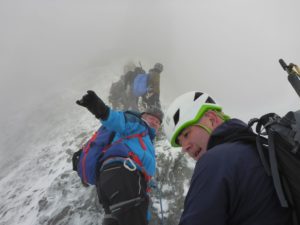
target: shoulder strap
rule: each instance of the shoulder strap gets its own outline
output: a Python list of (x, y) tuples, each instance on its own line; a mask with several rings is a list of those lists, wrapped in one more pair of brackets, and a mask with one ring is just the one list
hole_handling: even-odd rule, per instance
[(142, 138), (148, 134), (148, 132), (146, 129), (144, 132), (140, 133), (133, 134), (125, 137), (120, 139), (125, 139), (138, 138), (140, 144), (143, 150), (146, 150), (146, 146)]
[[(280, 123), (280, 118), (277, 114), (273, 113), (269, 113), (258, 119), (251, 119), (248, 125), (251, 126), (257, 121), (256, 130), (257, 134), (256, 145), (263, 165), (267, 174), (272, 176), (273, 181), (276, 192), (282, 207), (288, 207), (288, 203), (283, 190), (281, 178), (279, 173), (277, 160), (276, 156), (275, 137), (276, 126)], [(267, 151), (268, 161), (265, 156)], [(264, 134), (266, 138), (262, 136)]]
[(261, 132), (259, 131), (258, 134), (254, 133), (251, 128), (255, 123), (259, 123), (256, 126), (256, 131), (257, 131), (261, 129), (262, 125), (259, 119), (256, 118), (249, 120), (248, 127), (243, 130), (241, 130), (232, 134), (226, 138), (226, 141), (229, 142), (243, 141), (249, 143), (255, 144), (257, 150), (263, 166), (268, 176), (271, 176), (270, 164), (267, 158), (268, 156), (266, 153), (266, 148), (268, 143), (267, 139), (261, 136)]
[(274, 136), (275, 136), (273, 131), (271, 129), (268, 133), (268, 147), (269, 157), (271, 172), (275, 189), (278, 197), (281, 204), (281, 206), (286, 208), (288, 207), (288, 203), (286, 198), (284, 194), (281, 179), (279, 173), (277, 160), (275, 151)]
[(103, 151), (104, 152), (106, 152), (112, 145), (120, 143), (125, 139), (139, 138), (138, 139), (140, 144), (143, 150), (146, 150), (146, 146), (142, 138), (148, 134), (147, 130), (141, 133), (138, 133), (123, 137), (122, 137), (115, 141), (111, 143), (111, 142), (113, 139), (115, 135), (115, 132), (113, 132), (113, 136), (111, 137), (111, 141), (109, 142), (110, 144), (105, 147)]
[(83, 148), (83, 152), (87, 153), (89, 150), (91, 145), (95, 140), (98, 134), (99, 130), (97, 132), (96, 131), (88, 142)]

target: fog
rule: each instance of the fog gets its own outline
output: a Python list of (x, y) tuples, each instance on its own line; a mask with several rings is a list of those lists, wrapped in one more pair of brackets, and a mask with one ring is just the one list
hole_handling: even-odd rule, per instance
[[(1, 134), (1, 152), (14, 151), (7, 140), (17, 139), (22, 135), (18, 131), (26, 129), (24, 115), (34, 114), (40, 104), (66, 92), (81, 87), (73, 80), (79, 78), (84, 81), (85, 71), (100, 67), (113, 69), (115, 73), (122, 73), (123, 62), (133, 59), (142, 61), (147, 67), (157, 62), (163, 62), (165, 69), (161, 77), (161, 98), (165, 106), (178, 95), (191, 90), (198, 90), (210, 93), (214, 97), (224, 106), (224, 111), (233, 116), (247, 120), (254, 116), (273, 111), (281, 115), (290, 110), (299, 110), (299, 99), (287, 81), (286, 75), (277, 62), (280, 57), (289, 62), (300, 63), (299, 0), (210, 0), (204, 1), (154, 0), (150, 1), (140, 0), (81, 1), (77, 0), (0, 0), (0, 92), (1, 112), (0, 116)], [(87, 83), (92, 81), (87, 77)]]

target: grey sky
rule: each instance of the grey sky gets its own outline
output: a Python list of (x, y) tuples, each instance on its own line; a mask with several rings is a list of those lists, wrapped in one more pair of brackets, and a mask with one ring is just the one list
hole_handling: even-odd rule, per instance
[[(1, 114), (0, 123), (7, 129), (19, 129), (23, 123), (15, 124), (13, 115), (20, 113), (31, 113), (32, 106), (38, 104), (45, 96), (54, 95), (56, 90), (63, 90), (77, 74), (86, 69), (106, 65), (125, 58), (135, 58), (152, 63), (163, 62), (165, 69), (162, 78), (162, 99), (167, 103), (178, 95), (188, 91), (197, 89), (210, 93), (224, 106), (224, 110), (234, 116), (239, 116), (245, 119), (271, 111), (281, 113), (299, 108), (299, 99), (287, 82), (286, 77), (277, 60), (282, 58), (289, 62), (300, 63), (299, 0), (208, 0), (204, 1), (154, 0), (112, 0), (108, 1), (100, 0), (56, 0), (52, 1), (40, 0), (0, 0), (0, 88)], [(4, 132), (10, 134), (14, 132)]]

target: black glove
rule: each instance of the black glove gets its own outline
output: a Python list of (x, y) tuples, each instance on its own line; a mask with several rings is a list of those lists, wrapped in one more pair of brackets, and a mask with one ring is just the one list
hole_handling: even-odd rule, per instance
[(76, 101), (77, 104), (81, 106), (85, 107), (97, 118), (102, 120), (106, 120), (108, 118), (109, 114), (109, 107), (96, 95), (94, 91), (89, 90), (86, 95), (83, 96), (82, 99)]

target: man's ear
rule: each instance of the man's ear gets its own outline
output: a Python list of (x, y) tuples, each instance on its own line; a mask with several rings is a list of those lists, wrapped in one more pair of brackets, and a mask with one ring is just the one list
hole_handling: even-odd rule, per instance
[(219, 125), (219, 118), (215, 111), (210, 110), (205, 113), (205, 114), (208, 118), (210, 122), (212, 127), (215, 127)]

